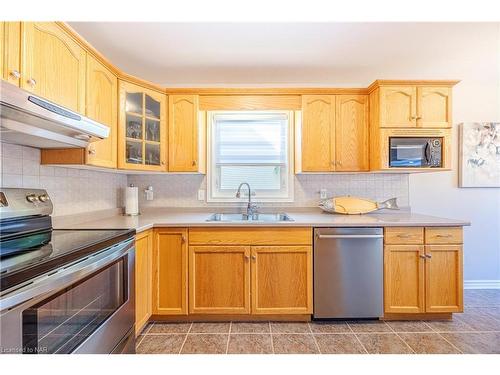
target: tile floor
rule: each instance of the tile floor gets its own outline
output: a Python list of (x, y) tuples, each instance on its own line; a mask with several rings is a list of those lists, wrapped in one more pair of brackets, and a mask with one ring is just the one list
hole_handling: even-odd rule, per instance
[(345, 321), (324, 323), (272, 322), (163, 323), (157, 322), (149, 324), (137, 340), (137, 353), (150, 354), (160, 353), (165, 354), (320, 354), (369, 354), (373, 353), (396, 354), (421, 354), (500, 353), (500, 290), (466, 290), (464, 295), (465, 313), (455, 314), (452, 321), (393, 321), (389, 322), (375, 321)]

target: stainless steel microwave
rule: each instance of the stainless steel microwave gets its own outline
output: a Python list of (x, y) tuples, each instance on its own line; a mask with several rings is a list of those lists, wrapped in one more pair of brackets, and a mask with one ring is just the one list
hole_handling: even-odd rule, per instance
[(415, 137), (389, 137), (389, 168), (439, 168), (443, 166), (443, 138)]

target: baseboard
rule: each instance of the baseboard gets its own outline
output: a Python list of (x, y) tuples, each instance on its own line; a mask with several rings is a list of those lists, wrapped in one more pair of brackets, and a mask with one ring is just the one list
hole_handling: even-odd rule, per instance
[(500, 280), (465, 280), (464, 283), (464, 289), (500, 289)]

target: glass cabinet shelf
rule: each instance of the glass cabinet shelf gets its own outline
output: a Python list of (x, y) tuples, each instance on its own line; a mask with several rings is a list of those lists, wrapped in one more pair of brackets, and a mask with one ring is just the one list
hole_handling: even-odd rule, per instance
[(124, 148), (121, 155), (124, 166), (130, 165), (132, 169), (140, 169), (161, 170), (165, 168), (165, 164), (164, 159), (166, 143), (166, 125), (165, 121), (166, 101), (166, 95), (161, 94), (135, 85), (122, 82), (121, 96), (122, 110), (121, 121), (123, 128), (122, 142), (124, 142)]

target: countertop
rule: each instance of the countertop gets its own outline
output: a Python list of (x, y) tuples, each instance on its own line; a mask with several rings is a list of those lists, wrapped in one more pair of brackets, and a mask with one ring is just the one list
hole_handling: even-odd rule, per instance
[(294, 226), (309, 227), (376, 227), (399, 226), (467, 226), (471, 224), (467, 221), (430, 216), (406, 211), (392, 211), (384, 210), (373, 213), (358, 215), (346, 215), (325, 213), (316, 208), (304, 209), (282, 208), (273, 212), (286, 212), (295, 221), (287, 222), (249, 222), (206, 222), (212, 212), (228, 212), (228, 209), (212, 209), (202, 208), (198, 209), (160, 208), (145, 209), (139, 216), (130, 216), (116, 215), (92, 220), (88, 214), (82, 216), (82, 221), (72, 219), (70, 224), (64, 224), (65, 220), (60, 220), (53, 226), (57, 229), (135, 229), (138, 233), (155, 227), (197, 227), (201, 226), (244, 227), (290, 227)]

